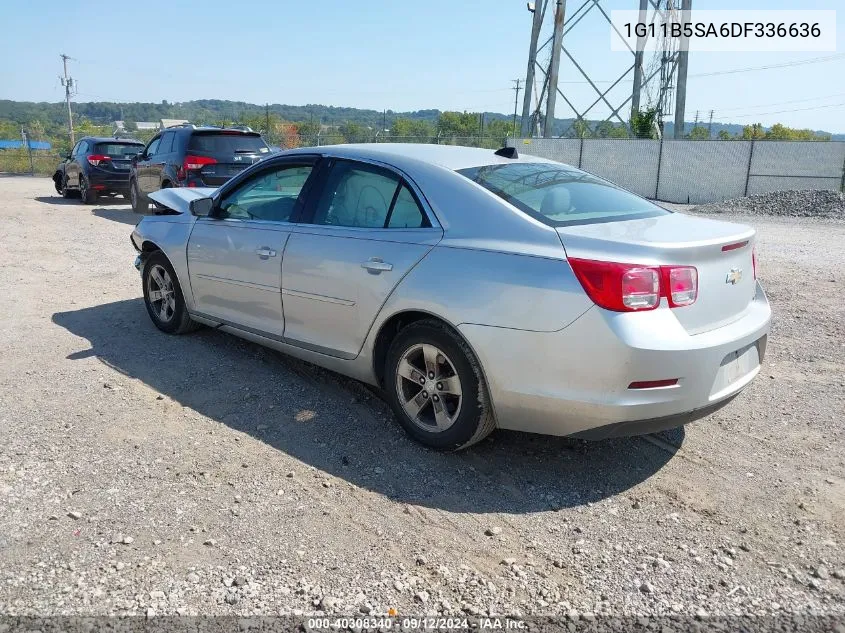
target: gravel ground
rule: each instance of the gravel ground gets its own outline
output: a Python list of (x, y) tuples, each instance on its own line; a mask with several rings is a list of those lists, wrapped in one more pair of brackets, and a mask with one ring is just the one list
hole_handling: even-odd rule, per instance
[(690, 616), (796, 613), (845, 615), (845, 359), (845, 223), (758, 217), (760, 273), (776, 313), (765, 364), (760, 377), (727, 408), (685, 429), (659, 435), (590, 443), (504, 431), (460, 454), (437, 454), (410, 442), (392, 420), (386, 405), (362, 385), (216, 331), (172, 338), (154, 329), (144, 310), (128, 235), (137, 219), (124, 204), (88, 206), (56, 197), (49, 179), (0, 177), (0, 291), (2, 295), (0, 398), (0, 613), (8, 615), (382, 613), (510, 614), (514, 615), (671, 614)]

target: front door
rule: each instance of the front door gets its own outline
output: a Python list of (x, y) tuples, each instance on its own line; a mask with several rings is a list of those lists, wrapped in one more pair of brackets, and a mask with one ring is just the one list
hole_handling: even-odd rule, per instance
[(293, 229), (285, 251), (282, 273), (282, 290), (286, 323), (285, 340), (292, 344), (342, 358), (356, 358), (377, 314), (391, 292), (407, 272), (428, 253), (442, 237), (442, 229), (433, 226), (411, 187), (397, 174), (383, 167), (347, 160), (338, 160), (330, 167), (312, 213)]
[(277, 163), (243, 181), (229, 191), (225, 191), (217, 202), (212, 217), (198, 219), (190, 236), (187, 253), (190, 279), (196, 312), (256, 333), (279, 339), (283, 336), (285, 323), (282, 309), (281, 280), (283, 255), (293, 225), (290, 221), (300, 209), (306, 194), (305, 186), (313, 169), (313, 158), (294, 158), (282, 164)]

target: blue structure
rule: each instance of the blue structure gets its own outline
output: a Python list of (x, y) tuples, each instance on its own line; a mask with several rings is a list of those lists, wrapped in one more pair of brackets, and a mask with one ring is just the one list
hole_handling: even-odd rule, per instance
[[(0, 140), (0, 149), (17, 149), (25, 146), (22, 140)], [(32, 149), (37, 150), (50, 150), (52, 147), (51, 143), (44, 141), (30, 141), (29, 144)]]

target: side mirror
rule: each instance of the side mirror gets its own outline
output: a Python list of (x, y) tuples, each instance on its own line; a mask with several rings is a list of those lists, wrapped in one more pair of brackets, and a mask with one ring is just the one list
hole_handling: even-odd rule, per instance
[(191, 201), (189, 205), (190, 212), (195, 216), (200, 217), (207, 217), (211, 214), (213, 207), (213, 202), (212, 198), (205, 197), (207, 198), (199, 198)]

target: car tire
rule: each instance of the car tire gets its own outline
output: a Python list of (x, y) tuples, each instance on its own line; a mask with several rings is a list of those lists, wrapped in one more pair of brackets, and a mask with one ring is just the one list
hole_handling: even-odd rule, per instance
[(167, 257), (160, 251), (153, 251), (144, 261), (142, 272), (142, 279), (144, 302), (149, 315), (154, 324), (159, 330), (171, 334), (181, 334), (196, 330), (201, 326), (190, 318), (177, 276)]
[(97, 197), (96, 191), (90, 188), (90, 186), (86, 178), (83, 175), (80, 179), (79, 188), (80, 198), (83, 204), (90, 205), (95, 204)]
[(57, 183), (57, 189), (59, 193), (63, 198), (68, 199), (74, 197), (74, 192), (68, 188), (67, 183), (67, 177), (65, 173), (61, 177), (60, 184)]
[(149, 204), (142, 202), (142, 196), (138, 189), (137, 181), (134, 179), (130, 181), (130, 188), (129, 197), (132, 210), (136, 213), (146, 214), (149, 209)]
[(495, 421), (486, 385), (477, 359), (467, 344), (450, 328), (438, 320), (428, 319), (413, 323), (400, 331), (389, 346), (385, 362), (384, 385), (387, 399), (398, 421), (415, 440), (437, 450), (460, 450), (481, 441), (495, 429)]
[(63, 188), (64, 190), (63, 183), (64, 178), (62, 174), (56, 173), (53, 177), (54, 185), (56, 192), (64, 197)]

